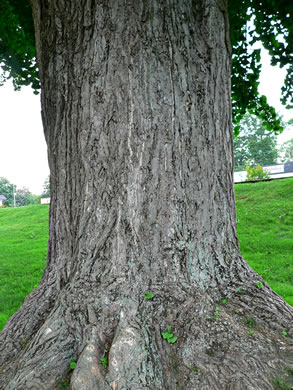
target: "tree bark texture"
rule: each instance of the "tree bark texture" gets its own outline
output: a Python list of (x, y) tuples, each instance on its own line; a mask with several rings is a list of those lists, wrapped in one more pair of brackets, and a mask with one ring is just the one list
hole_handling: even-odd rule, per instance
[[(232, 169), (233, 165), (230, 90), (230, 51), (227, 6), (224, 0), (106, 0), (88, 1), (32, 0), (42, 89), (42, 114), (51, 174), (50, 236), (46, 269), (40, 285), (26, 300), (22, 308), (9, 321), (1, 334), (0, 388), (5, 390), (58, 389), (68, 383), (73, 390), (99, 389), (104, 390), (260, 389), (273, 389), (274, 378), (287, 376), (293, 360), (292, 337), (292, 309), (253, 272), (241, 257), (237, 239)], [(178, 338), (172, 344), (161, 336), (168, 328)], [(78, 363), (73, 372), (68, 372), (71, 359)], [(109, 364), (104, 368), (99, 360), (105, 356)], [(145, 299), (145, 291), (154, 293), (153, 298)]]

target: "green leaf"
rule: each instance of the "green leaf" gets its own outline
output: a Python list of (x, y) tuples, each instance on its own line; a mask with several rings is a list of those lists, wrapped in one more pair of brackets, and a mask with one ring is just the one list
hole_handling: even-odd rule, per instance
[(100, 358), (100, 362), (105, 369), (108, 367), (108, 359), (106, 356), (102, 358)]
[(154, 295), (154, 294), (155, 293), (151, 292), (146, 291), (145, 294), (144, 298), (147, 300), (151, 299)]
[(163, 333), (161, 333), (161, 334), (163, 338), (164, 339), (168, 339), (170, 336), (171, 335), (167, 332)]
[(175, 336), (171, 337), (169, 337), (167, 341), (170, 343), (175, 343), (177, 341), (177, 337)]
[(263, 288), (263, 283), (259, 281), (256, 283), (256, 284), (258, 288), (261, 288), (259, 289)]
[(74, 370), (75, 369), (77, 364), (76, 361), (72, 360), (70, 362), (70, 370)]

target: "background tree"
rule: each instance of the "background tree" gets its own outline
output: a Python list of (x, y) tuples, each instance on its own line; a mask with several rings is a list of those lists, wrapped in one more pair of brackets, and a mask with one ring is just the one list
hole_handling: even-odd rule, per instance
[(276, 135), (267, 130), (260, 119), (247, 113), (242, 119), (240, 123), (240, 131), (238, 136), (234, 140), (234, 146), (235, 168), (237, 170), (243, 170), (248, 161), (250, 165), (260, 164), (261, 166), (273, 164), (277, 163), (278, 156), (277, 139)]
[(25, 206), (30, 204), (31, 197), (30, 196), (32, 195), (28, 188), (27, 187), (23, 187), (16, 190), (16, 206)]
[(29, 197), (29, 204), (40, 204), (40, 200), (41, 196), (39, 195), (30, 194)]
[(43, 191), (41, 195), (42, 198), (46, 197), (50, 197), (51, 196), (50, 185), (50, 176), (48, 176), (45, 181), (43, 185)]
[(293, 161), (293, 138), (283, 143), (280, 148), (281, 161), (284, 162), (286, 162)]
[(15, 185), (9, 182), (9, 180), (3, 177), (0, 177), (0, 194), (5, 196), (7, 200), (2, 203), (8, 206), (9, 206), (13, 205), (14, 201), (14, 197), (13, 192), (16, 187)]
[[(47, 143), (51, 178), (50, 235), (46, 268), (40, 285), (26, 300), (23, 306), (9, 321), (0, 336), (0, 387), (9, 390), (35, 388), (57, 388), (68, 373), (71, 359), (78, 362), (70, 380), (72, 389), (223, 389), (273, 389), (272, 378), (287, 371), (292, 361), (292, 338), (282, 336), (282, 332), (293, 333), (293, 311), (242, 259), (238, 245), (233, 187), (233, 148), (231, 112), (231, 48), (229, 38), (229, 18), (233, 50), (233, 84), (234, 119), (238, 121), (247, 108), (256, 113), (275, 131), (280, 131), (280, 122), (275, 113), (257, 93), (258, 53), (246, 51), (246, 23), (253, 13), (255, 17), (255, 33), (271, 51), (274, 60), (284, 65), (292, 60), (291, 31), (292, 23), (287, 4), (281, 1), (273, 6), (270, 2), (230, 1), (228, 15), (227, 2), (220, 0), (150, 1), (146, 2), (115, 0), (65, 2), (60, 0), (32, 0), (40, 80), (44, 130)], [(8, 16), (13, 13), (5, 29), (20, 39), (30, 32), (20, 15), (24, 3), (6, 0)], [(23, 74), (30, 52), (23, 59), (13, 40), (10, 56), (15, 54)], [(278, 44), (275, 30), (284, 32), (284, 43)], [(248, 324), (257, 324), (253, 335), (249, 331)], [(109, 363), (105, 369), (100, 362), (105, 356)]]

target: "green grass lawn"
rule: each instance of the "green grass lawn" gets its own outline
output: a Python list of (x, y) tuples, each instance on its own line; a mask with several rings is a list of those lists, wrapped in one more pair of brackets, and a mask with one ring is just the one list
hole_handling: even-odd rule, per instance
[(241, 251), (244, 257), (254, 270), (260, 274), (276, 292), (280, 295), (291, 305), (293, 305), (293, 178), (276, 180), (265, 182), (236, 184), (235, 188), (235, 192), (237, 208), (237, 228)]
[(36, 205), (16, 208), (0, 208), (0, 331), (8, 319), (21, 305), (26, 297), (39, 283), (46, 263), (46, 259), (48, 236), (48, 217), (49, 205)]
[[(241, 250), (244, 257), (253, 268), (269, 283), (272, 288), (286, 300), (289, 304), (293, 305), (293, 178), (266, 182), (237, 184), (235, 188), (237, 207), (238, 232)], [(32, 291), (38, 284), (42, 275), (46, 260), (48, 233), (48, 205), (36, 205), (17, 208), (0, 208), (0, 331), (8, 319), (22, 304), (26, 295)]]

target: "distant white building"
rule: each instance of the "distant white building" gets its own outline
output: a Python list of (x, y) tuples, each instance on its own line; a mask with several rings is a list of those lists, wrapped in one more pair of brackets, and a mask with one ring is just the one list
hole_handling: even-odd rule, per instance
[(2, 206), (4, 201), (8, 199), (3, 195), (0, 195), (0, 206)]
[(41, 204), (50, 204), (50, 197), (44, 197), (46, 198), (41, 198)]

